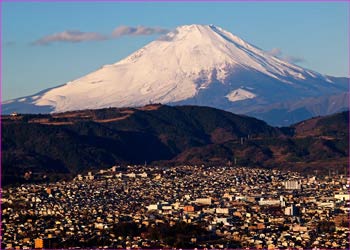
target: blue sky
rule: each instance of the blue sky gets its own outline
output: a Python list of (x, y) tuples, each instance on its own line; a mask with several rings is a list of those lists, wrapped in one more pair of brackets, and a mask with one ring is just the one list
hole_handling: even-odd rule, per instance
[[(172, 29), (178, 26), (188, 24), (214, 24), (227, 30), (262, 49), (279, 53), (281, 57), (287, 58), (299, 65), (326, 74), (336, 76), (347, 76), (349, 67), (349, 39), (349, 2), (311, 2), (307, 3), (287, 2), (249, 2), (245, 3), (241, 2), (194, 2), (190, 3), (172, 2), (136, 2), (132, 3), (122, 2), (107, 2), (103, 3), (85, 2), (36, 2), (2, 2), (2, 100), (33, 94), (43, 89), (56, 86), (75, 79), (99, 68), (103, 65), (116, 62), (158, 37), (163, 29)], [(134, 30), (130, 29), (118, 36), (111, 38), (112, 31), (121, 26), (134, 27), (143, 26), (142, 30)], [(80, 41), (70, 42), (75, 39)]]

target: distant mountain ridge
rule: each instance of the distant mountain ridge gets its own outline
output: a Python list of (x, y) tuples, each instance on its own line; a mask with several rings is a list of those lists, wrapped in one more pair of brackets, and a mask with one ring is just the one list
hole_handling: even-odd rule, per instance
[(115, 108), (66, 112), (61, 114), (2, 116), (2, 168), (3, 184), (23, 182), (24, 172), (32, 171), (38, 179), (47, 174), (51, 179), (72, 176), (93, 169), (106, 168), (116, 164), (142, 164), (146, 163), (154, 165), (171, 166), (179, 164), (231, 165), (235, 163), (240, 166), (279, 168), (308, 172), (315, 170), (326, 171), (331, 167), (340, 171), (346, 166), (349, 153), (348, 141), (349, 111), (326, 117), (320, 117), (305, 121), (291, 127), (275, 128), (257, 119), (207, 107), (189, 106), (167, 106), (155, 104), (137, 108)]
[[(336, 95), (343, 95), (349, 92), (348, 78), (341, 78), (326, 76), (279, 59), (221, 28), (213, 25), (186, 25), (178, 27), (173, 31), (148, 44), (124, 59), (111, 65), (105, 65), (94, 72), (80, 78), (57, 87), (45, 90), (33, 95), (4, 102), (2, 108), (4, 115), (12, 112), (27, 113), (39, 113), (62, 112), (75, 110), (94, 109), (113, 107), (137, 107), (152, 103), (159, 103), (175, 105), (194, 105), (209, 106), (230, 111), (235, 113), (246, 114), (263, 119), (273, 125), (288, 125), (313, 116), (324, 115), (348, 109), (348, 102), (343, 98), (334, 105), (326, 100)], [(315, 108), (321, 103), (323, 108)], [(293, 103), (298, 102), (297, 108)]]

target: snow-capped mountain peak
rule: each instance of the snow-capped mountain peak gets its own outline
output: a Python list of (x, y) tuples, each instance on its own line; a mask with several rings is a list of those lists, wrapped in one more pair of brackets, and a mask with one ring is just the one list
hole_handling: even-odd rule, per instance
[(111, 65), (106, 65), (87, 75), (58, 87), (47, 90), (26, 98), (20, 98), (4, 105), (3, 111), (32, 112), (58, 112), (85, 109), (94, 109), (108, 107), (141, 106), (151, 102), (170, 103), (187, 103), (208, 105), (231, 110), (239, 109), (239, 104), (247, 100), (255, 100), (260, 104), (265, 104), (282, 101), (325, 94), (337, 93), (341, 91), (337, 84), (331, 84), (328, 78), (318, 73), (292, 64), (270, 55), (233, 34), (219, 27), (212, 25), (185, 25), (178, 27), (174, 30), (141, 48), (124, 59)]

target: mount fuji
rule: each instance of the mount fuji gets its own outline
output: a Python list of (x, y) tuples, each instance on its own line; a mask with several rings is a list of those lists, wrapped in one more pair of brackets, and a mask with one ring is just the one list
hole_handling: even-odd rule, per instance
[(182, 26), (152, 42), (120, 61), (110, 65), (104, 65), (99, 69), (85, 76), (60, 86), (44, 90), (36, 94), (3, 102), (2, 111), (5, 115), (12, 112), (25, 113), (38, 113), (61, 112), (86, 109), (96, 109), (110, 107), (129, 107), (140, 106), (151, 103), (159, 103), (175, 105), (188, 104), (210, 106), (242, 114), (250, 115), (264, 120), (274, 125), (287, 125), (317, 115), (323, 115), (348, 109), (348, 78), (340, 78), (328, 76), (298, 66), (273, 56), (266, 52), (219, 27), (212, 25), (188, 25)]

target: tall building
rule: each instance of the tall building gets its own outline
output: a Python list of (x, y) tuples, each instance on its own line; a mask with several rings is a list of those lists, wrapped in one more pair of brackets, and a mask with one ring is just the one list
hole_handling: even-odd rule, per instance
[(285, 189), (292, 190), (297, 190), (301, 189), (301, 182), (298, 180), (287, 180), (289, 181), (285, 181), (284, 184)]
[(285, 215), (290, 216), (298, 216), (299, 214), (299, 208), (294, 205), (292, 205), (285, 208)]

